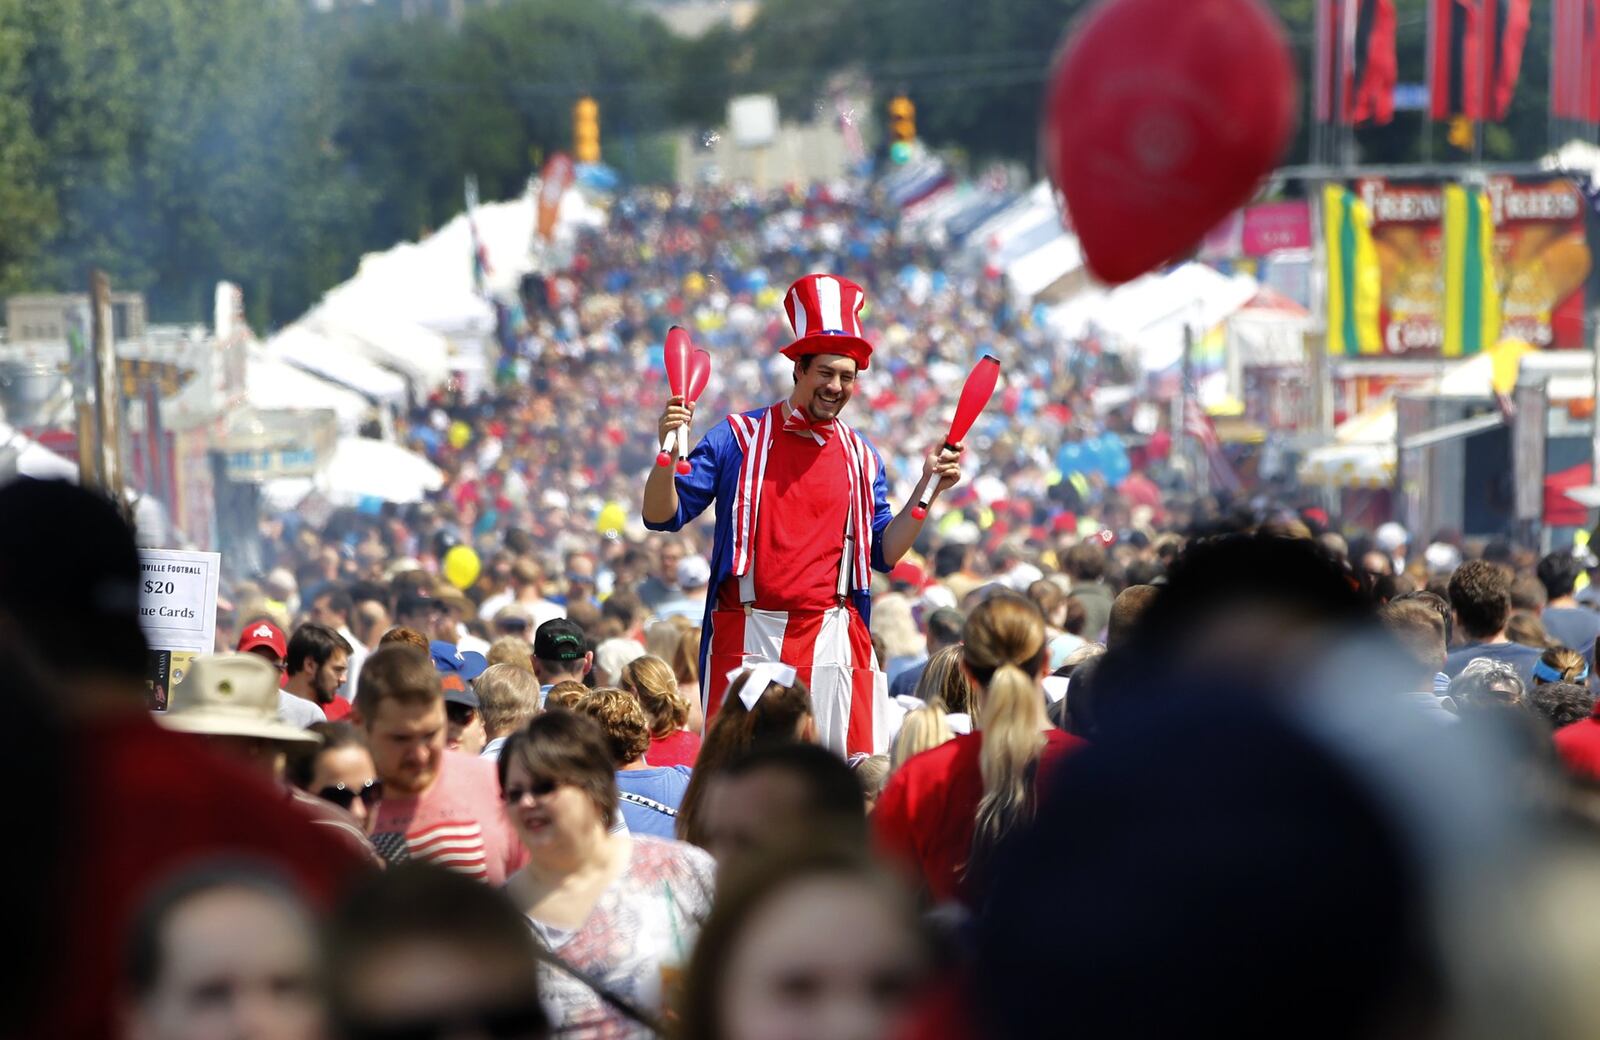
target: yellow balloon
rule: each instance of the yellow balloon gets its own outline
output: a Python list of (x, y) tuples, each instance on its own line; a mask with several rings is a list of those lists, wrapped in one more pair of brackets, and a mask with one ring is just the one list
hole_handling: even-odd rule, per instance
[(465, 545), (458, 545), (451, 548), (445, 555), (442, 562), (443, 573), (448, 581), (457, 588), (464, 590), (475, 582), (481, 570), (481, 561), (474, 549)]
[(448, 432), (449, 444), (455, 449), (460, 450), (470, 441), (472, 434), (471, 427), (463, 421), (457, 420), (450, 425)]
[(615, 534), (621, 532), (627, 524), (627, 513), (623, 506), (616, 502), (607, 502), (600, 512), (597, 523), (597, 531), (602, 534)]

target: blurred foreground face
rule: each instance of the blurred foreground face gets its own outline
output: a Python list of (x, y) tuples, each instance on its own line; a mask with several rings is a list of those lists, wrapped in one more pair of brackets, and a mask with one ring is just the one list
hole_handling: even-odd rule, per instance
[(446, 943), (412, 941), (396, 945), (366, 959), (345, 979), (346, 1036), (356, 1038), (491, 1038), (495, 1040), (540, 1040), (547, 1035), (544, 1014), (535, 994), (535, 979), (527, 977), (516, 961)]
[(799, 779), (775, 769), (761, 769), (736, 777), (718, 776), (707, 788), (701, 810), (706, 848), (722, 866), (772, 842), (777, 836), (798, 824), (805, 817), (806, 795)]
[(417, 795), (427, 790), (434, 782), (445, 750), (446, 732), (446, 714), (443, 700), (430, 704), (404, 704), (390, 697), (379, 702), (374, 718), (369, 721), (369, 746), (379, 777), (384, 781), (388, 794), (402, 796)]
[(197, 895), (171, 912), (161, 937), (162, 971), (153, 991), (133, 1011), (128, 1034), (135, 1040), (316, 1040), (324, 1036), (324, 1012), (314, 981), (314, 940), (305, 920), (285, 912), (283, 902), (247, 889), (218, 889)]
[(720, 1017), (727, 1040), (875, 1040), (889, 1036), (919, 980), (920, 964), (916, 940), (885, 903), (881, 892), (855, 878), (824, 877), (797, 883), (761, 907), (746, 926), (730, 957), (728, 974), (721, 987)]

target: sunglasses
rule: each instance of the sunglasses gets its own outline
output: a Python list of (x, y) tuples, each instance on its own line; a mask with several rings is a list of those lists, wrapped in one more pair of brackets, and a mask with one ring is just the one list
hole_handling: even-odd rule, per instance
[(476, 710), (468, 705), (447, 701), (445, 704), (447, 717), (450, 723), (458, 725), (465, 725), (470, 723)]
[(530, 783), (527, 788), (514, 788), (506, 789), (503, 793), (504, 800), (507, 804), (514, 805), (521, 803), (525, 797), (530, 795), (536, 798), (543, 798), (548, 796), (561, 786), (561, 782), (548, 778), (541, 778)]
[(461, 1035), (481, 1036), (490, 1040), (540, 1040), (548, 1035), (549, 1021), (541, 1005), (535, 999), (523, 1003), (483, 1009), (468, 1009), (432, 1017), (423, 1017), (394, 1022), (376, 1022), (348, 1021), (344, 1023), (343, 1035), (353, 1040), (436, 1040)]
[(350, 788), (342, 783), (325, 787), (317, 792), (318, 797), (348, 811), (358, 797), (369, 810), (383, 799), (383, 782), (375, 779), (368, 782), (359, 789)]

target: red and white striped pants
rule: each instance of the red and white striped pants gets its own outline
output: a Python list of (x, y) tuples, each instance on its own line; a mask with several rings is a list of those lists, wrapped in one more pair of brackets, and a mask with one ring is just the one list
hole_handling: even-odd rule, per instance
[(844, 755), (886, 753), (889, 738), (887, 678), (879, 669), (866, 623), (852, 606), (843, 606), (817, 612), (723, 609), (713, 610), (708, 676), (704, 677), (705, 711), (708, 721), (719, 708), (729, 686), (728, 673), (759, 661), (776, 661), (795, 667), (798, 678), (810, 688), (821, 743)]

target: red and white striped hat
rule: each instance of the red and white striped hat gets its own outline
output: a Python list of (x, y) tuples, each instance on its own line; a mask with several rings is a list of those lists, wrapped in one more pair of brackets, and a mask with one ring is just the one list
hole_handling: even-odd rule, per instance
[(829, 274), (809, 274), (795, 281), (785, 296), (785, 311), (797, 339), (781, 352), (792, 359), (819, 354), (835, 354), (856, 360), (858, 371), (867, 369), (873, 347), (864, 337), (859, 314), (866, 300), (862, 287), (847, 279)]

